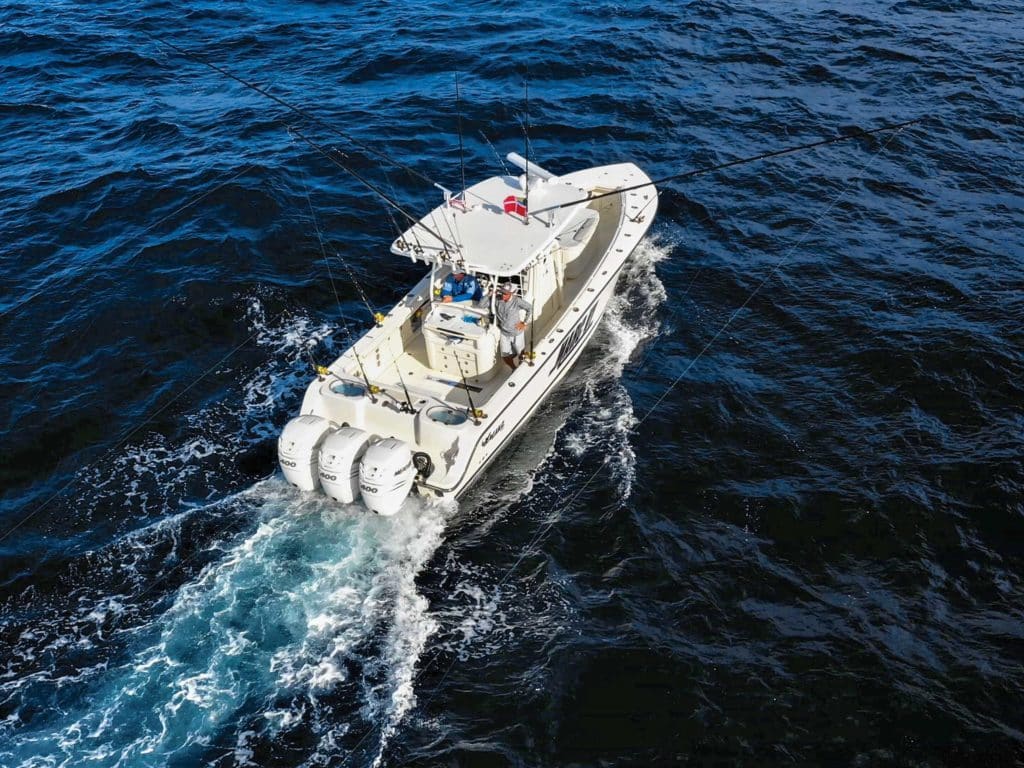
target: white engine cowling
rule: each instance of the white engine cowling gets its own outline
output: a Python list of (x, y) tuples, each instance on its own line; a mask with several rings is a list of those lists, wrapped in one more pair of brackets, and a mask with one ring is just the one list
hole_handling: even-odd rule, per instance
[(407, 496), (412, 486), (416, 472), (413, 466), (411, 450), (407, 444), (394, 438), (387, 438), (372, 445), (367, 449), (360, 464), (359, 477), (359, 485), (362, 499), (367, 508), (380, 515), (392, 515), (396, 513)]
[(338, 502), (349, 504), (354, 502), (359, 495), (360, 460), (376, 436), (362, 430), (351, 427), (342, 427), (326, 437), (320, 447), (318, 462), (318, 474), (320, 482), (326, 495)]
[(331, 430), (331, 423), (326, 419), (312, 415), (303, 415), (290, 420), (280, 435), (278, 443), (279, 462), (284, 475), (288, 482), (305, 491), (316, 490), (319, 486), (317, 462), (320, 445)]

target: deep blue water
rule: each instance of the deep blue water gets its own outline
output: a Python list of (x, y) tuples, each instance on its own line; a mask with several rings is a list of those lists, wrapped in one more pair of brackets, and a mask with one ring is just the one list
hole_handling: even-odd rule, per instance
[[(1024, 118), (1024, 6), (1019, 2), (738, 3), (380, 3), (354, 8), (322, 2), (6, 2), (0, 9), (0, 404), (0, 766), (698, 765), (1001, 766), (1024, 762), (1024, 413)], [(275, 473), (274, 439), (300, 402), (312, 355), (323, 362), (347, 343), (309, 210), (313, 208), (330, 250), (343, 252), (376, 306), (389, 306), (423, 269), (387, 255), (393, 224), (372, 194), (289, 133), (290, 124), (331, 148), (418, 213), (439, 194), (400, 168), (387, 170), (325, 126), (332, 126), (455, 188), (460, 184), (453, 74), (459, 71), (468, 180), (502, 170), (497, 154), (523, 150), (524, 79), (529, 79), (531, 155), (554, 171), (632, 160), (656, 177), (897, 120), (924, 119), (910, 128), (704, 176), (663, 189), (658, 216), (584, 360), (497, 464), (456, 507), (411, 506), (389, 521), (299, 495)], [(325, 124), (306, 121), (147, 37), (161, 35), (309, 110)], [(366, 328), (363, 302), (334, 262), (341, 313)]]

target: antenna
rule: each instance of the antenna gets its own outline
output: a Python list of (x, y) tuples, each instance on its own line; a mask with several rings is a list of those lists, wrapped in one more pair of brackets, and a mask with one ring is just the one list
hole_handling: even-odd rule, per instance
[(525, 206), (526, 214), (524, 218), (527, 225), (529, 224), (529, 171), (530, 145), (528, 133), (529, 131), (529, 106), (528, 83), (528, 69), (524, 81), (524, 94), (525, 110), (524, 133), (525, 155), (527, 162), (524, 172), (525, 176)]
[(466, 184), (465, 177), (464, 152), (464, 148), (462, 126), (461, 107), (459, 85), (459, 77), (457, 69), (455, 75), (455, 89), (459, 143), (460, 159), (460, 165), (462, 185), (462, 196), (465, 197)]

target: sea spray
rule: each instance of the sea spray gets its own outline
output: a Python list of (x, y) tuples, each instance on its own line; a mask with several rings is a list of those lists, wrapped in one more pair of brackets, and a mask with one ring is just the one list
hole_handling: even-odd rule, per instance
[(656, 272), (656, 265), (669, 256), (671, 248), (651, 238), (642, 242), (624, 268), (600, 326), (587, 352), (567, 379), (567, 385), (583, 389), (579, 420), (571, 424), (561, 437), (564, 448), (579, 459), (586, 450), (601, 450), (608, 458), (622, 498), (630, 496), (634, 477), (635, 457), (629, 434), (636, 422), (632, 400), (622, 380), (622, 373), (637, 349), (659, 331), (658, 308), (668, 295)]

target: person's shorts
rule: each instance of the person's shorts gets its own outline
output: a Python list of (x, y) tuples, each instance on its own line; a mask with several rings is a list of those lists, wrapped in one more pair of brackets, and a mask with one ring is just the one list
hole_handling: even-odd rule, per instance
[(499, 348), (501, 357), (511, 357), (519, 354), (525, 349), (525, 340), (524, 333), (519, 333), (515, 335), (509, 335), (501, 332)]

